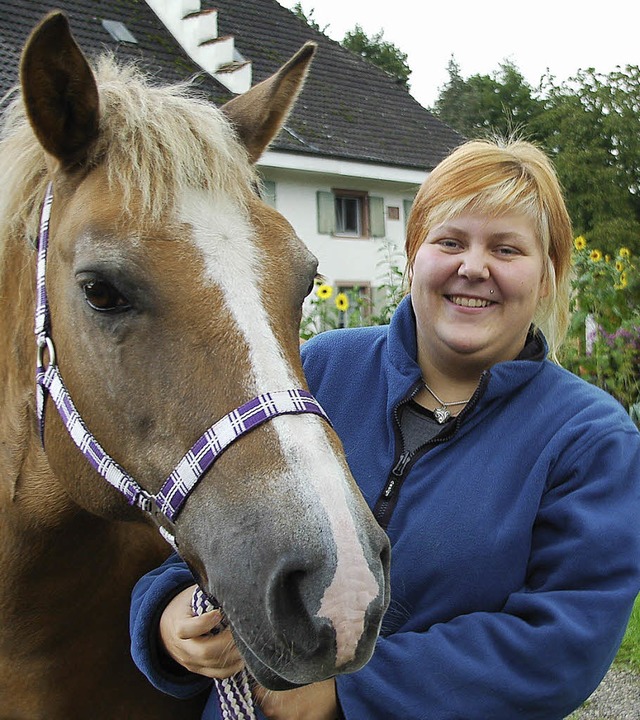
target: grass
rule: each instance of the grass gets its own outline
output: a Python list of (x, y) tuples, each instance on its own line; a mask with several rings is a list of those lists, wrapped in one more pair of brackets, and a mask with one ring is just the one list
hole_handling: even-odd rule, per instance
[(628, 668), (636, 672), (640, 672), (640, 596), (637, 597), (630, 619), (629, 624), (618, 653), (615, 662)]

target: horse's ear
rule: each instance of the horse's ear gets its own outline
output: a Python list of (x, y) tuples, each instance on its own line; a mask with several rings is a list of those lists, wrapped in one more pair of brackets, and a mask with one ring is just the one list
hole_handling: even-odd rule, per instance
[(316, 42), (307, 42), (277, 73), (255, 86), (245, 93), (224, 104), (221, 109), (234, 125), (238, 134), (248, 151), (252, 161), (256, 162), (284, 124), (304, 83), (312, 59), (316, 49)]
[(89, 149), (97, 137), (99, 129), (99, 96), (94, 75), (84, 55), (73, 38), (65, 15), (58, 11), (54, 11), (45, 17), (33, 31), (27, 41), (22, 54), (20, 69), (20, 78), (23, 97), (28, 117), (35, 134), (45, 150), (59, 161), (65, 169), (81, 164), (86, 158)]

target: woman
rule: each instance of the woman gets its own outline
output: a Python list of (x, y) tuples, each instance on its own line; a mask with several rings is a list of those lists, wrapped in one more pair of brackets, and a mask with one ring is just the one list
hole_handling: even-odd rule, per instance
[[(414, 720), (560, 720), (581, 704), (600, 682), (615, 655), (640, 585), (640, 435), (616, 400), (550, 361), (566, 333), (572, 232), (558, 182), (548, 159), (531, 144), (515, 141), (504, 145), (475, 141), (459, 147), (432, 172), (418, 193), (408, 224), (406, 248), (410, 289), (388, 326), (323, 333), (304, 345), (301, 353), (310, 388), (324, 406), (344, 444), (350, 466), (363, 494), (392, 541), (391, 602), (373, 658), (360, 672), (286, 693), (255, 693), (266, 717), (279, 719)], [(201, 638), (219, 618), (188, 618), (188, 589), (167, 603), (159, 624), (163, 650), (187, 669), (213, 677), (234, 673), (242, 662), (227, 636)], [(155, 643), (144, 599), (153, 596), (156, 612), (172, 589), (166, 579), (174, 571), (190, 584), (188, 573), (174, 558), (167, 567), (142, 580), (134, 594), (132, 617), (134, 652), (143, 670), (158, 684), (172, 691), (140, 649)], [(179, 692), (207, 681), (190, 674)]]

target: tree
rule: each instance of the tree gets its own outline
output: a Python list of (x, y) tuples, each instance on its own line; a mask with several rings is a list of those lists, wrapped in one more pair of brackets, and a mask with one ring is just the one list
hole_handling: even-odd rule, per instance
[(526, 129), (531, 133), (532, 121), (542, 111), (542, 107), (531, 86), (527, 83), (515, 64), (505, 60), (499, 67), (499, 71), (492, 75), (474, 75), (465, 80), (461, 77), (459, 65), (452, 56), (448, 65), (449, 80), (441, 90), (432, 112), (441, 119), (468, 138), (486, 137), (495, 135), (508, 136)]
[(623, 70), (617, 70), (605, 76), (592, 69), (580, 71), (566, 83), (557, 84), (550, 79), (545, 82), (545, 112), (536, 119), (537, 130), (545, 139), (545, 147), (552, 156), (565, 189), (571, 215), (577, 233), (587, 235), (591, 244), (597, 243), (603, 251), (613, 254), (621, 246), (632, 248), (635, 256), (640, 255), (640, 69), (629, 65)]
[[(397, 79), (403, 87), (409, 88), (408, 81), (411, 71), (407, 63), (407, 55), (392, 43), (384, 40), (384, 34), (383, 29), (369, 38), (359, 24), (354, 29), (346, 33), (342, 41), (341, 45), (364, 58)], [(326, 33), (329, 25), (321, 28), (314, 18), (314, 9), (305, 12), (299, 0), (292, 8), (292, 12), (311, 27), (320, 32)]]
[(541, 79), (539, 88), (534, 91), (513, 63), (505, 62), (494, 75), (474, 75), (464, 80), (453, 57), (448, 66), (449, 80), (441, 90), (432, 112), (468, 138), (517, 135), (536, 142), (553, 158), (566, 198), (576, 235), (585, 235), (591, 245), (614, 257), (620, 247), (630, 248), (635, 258), (640, 256), (640, 70), (632, 65), (605, 75), (589, 68), (562, 84), (549, 77)]
[(315, 20), (313, 16), (315, 11), (313, 8), (306, 14), (303, 8), (301, 2), (298, 1), (291, 9), (294, 14), (312, 28), (319, 32), (326, 33), (329, 27), (328, 23), (322, 29), (319, 24)]
[(407, 55), (392, 43), (384, 40), (384, 34), (383, 29), (369, 38), (359, 24), (354, 29), (346, 33), (341, 44), (348, 49), (354, 52), (377, 66), (398, 80), (401, 85), (408, 88), (408, 82), (411, 71), (407, 63)]

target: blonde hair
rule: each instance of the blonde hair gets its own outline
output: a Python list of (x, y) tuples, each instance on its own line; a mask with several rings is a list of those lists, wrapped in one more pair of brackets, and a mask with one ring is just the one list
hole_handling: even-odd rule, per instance
[(557, 176), (551, 162), (543, 152), (530, 142), (519, 140), (496, 141), (477, 140), (467, 142), (456, 149), (435, 168), (422, 185), (416, 197), (407, 223), (406, 251), (408, 273), (412, 273), (417, 251), (432, 227), (468, 211), (497, 216), (511, 213), (524, 214), (532, 220), (545, 257), (543, 281), (548, 285), (548, 293), (539, 303), (532, 323), (546, 335), (551, 357), (555, 357), (568, 329), (572, 233), (571, 223)]

